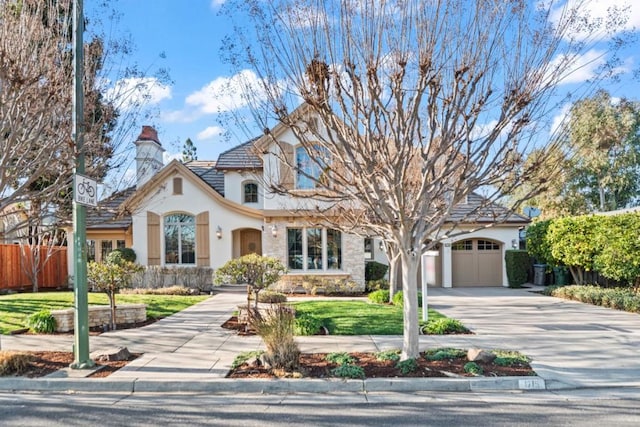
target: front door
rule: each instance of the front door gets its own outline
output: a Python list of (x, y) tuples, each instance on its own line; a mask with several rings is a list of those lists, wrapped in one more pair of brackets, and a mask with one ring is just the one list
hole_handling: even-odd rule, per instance
[(241, 231), (240, 242), (240, 247), (241, 251), (240, 256), (242, 256), (253, 253), (262, 254), (261, 239), (262, 239), (261, 230), (247, 229)]

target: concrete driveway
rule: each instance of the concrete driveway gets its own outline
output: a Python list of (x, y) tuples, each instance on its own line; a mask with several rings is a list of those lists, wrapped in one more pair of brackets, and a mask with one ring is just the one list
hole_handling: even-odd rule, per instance
[(453, 289), (429, 289), (428, 303), (433, 308), (448, 316), (459, 319), (477, 334), (472, 336), (442, 337), (423, 337), (420, 345), (475, 345), (486, 348), (498, 348), (519, 350), (533, 358), (532, 365), (538, 374), (548, 382), (580, 387), (619, 386), (640, 386), (640, 315), (590, 305), (541, 295), (525, 289), (489, 288), (457, 288)]

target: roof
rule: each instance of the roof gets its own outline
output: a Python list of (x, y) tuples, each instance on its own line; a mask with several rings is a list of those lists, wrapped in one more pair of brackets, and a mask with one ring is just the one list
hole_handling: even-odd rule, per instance
[(220, 154), (216, 163), (216, 168), (220, 170), (231, 169), (235, 170), (240, 169), (248, 169), (252, 170), (261, 169), (263, 168), (262, 160), (258, 153), (254, 144), (258, 138), (255, 138), (242, 144), (232, 148)]
[(222, 196), (224, 196), (224, 173), (216, 168), (216, 162), (210, 161), (204, 161), (194, 160), (184, 164), (185, 166)]
[(157, 132), (153, 127), (144, 125), (146, 126), (142, 126), (142, 130), (140, 134), (137, 139), (137, 141), (153, 141), (160, 145), (162, 145), (161, 144), (158, 137)]
[(529, 218), (512, 212), (508, 209), (496, 203), (490, 202), (484, 197), (476, 193), (470, 193), (467, 198), (467, 203), (461, 203), (455, 206), (447, 222), (478, 223), (484, 223), (499, 222), (507, 224), (525, 224), (530, 222)]
[(87, 209), (86, 218), (86, 223), (87, 229), (128, 229), (132, 223), (131, 215), (119, 215), (119, 208), (124, 201), (136, 191), (136, 187), (132, 186), (124, 190), (115, 193), (108, 198), (99, 202), (97, 207)]

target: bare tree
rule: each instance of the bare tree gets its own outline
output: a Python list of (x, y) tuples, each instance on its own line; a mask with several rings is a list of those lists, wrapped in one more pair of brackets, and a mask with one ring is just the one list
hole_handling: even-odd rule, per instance
[[(544, 162), (544, 154), (526, 163), (527, 154), (536, 148), (543, 154), (558, 143), (547, 139), (552, 110), (565, 99), (556, 96), (556, 86), (582, 65), (582, 55), (606, 35), (603, 26), (611, 31), (624, 20), (592, 21), (580, 14), (584, 9), (578, 0), (569, 6), (521, 0), (437, 1), (403, 0), (282, 1), (264, 2), (255, 0), (230, 5), (237, 17), (250, 20), (252, 28), (241, 27), (229, 45), (228, 59), (239, 71), (248, 67), (254, 71), (258, 85), (247, 82), (244, 94), (261, 129), (270, 129), (273, 123), (293, 131), (314, 167), (301, 167), (288, 149), (275, 150), (280, 162), (289, 164), (298, 176), (314, 182), (302, 193), (280, 176), (268, 183), (270, 190), (297, 198), (301, 208), (343, 230), (380, 236), (400, 254), (404, 300), (404, 336), (402, 358), (418, 357), (417, 271), (421, 252), (447, 238), (473, 230), (459, 227), (463, 223), (478, 224), (478, 218), (491, 218), (493, 223), (507, 220), (511, 212), (495, 208), (503, 194), (509, 194)], [(483, 191), (482, 205), (451, 223), (451, 211), (474, 191)], [(535, 194), (544, 182), (537, 182), (521, 201)], [(278, 143), (275, 133), (268, 132), (261, 138)], [(610, 70), (605, 65), (594, 72), (594, 79)], [(587, 94), (591, 87), (583, 85), (580, 90)], [(304, 108), (295, 109), (303, 100)]]

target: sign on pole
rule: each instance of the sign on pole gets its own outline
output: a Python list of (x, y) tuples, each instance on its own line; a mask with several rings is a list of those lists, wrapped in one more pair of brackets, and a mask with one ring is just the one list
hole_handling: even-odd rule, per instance
[(94, 207), (97, 206), (97, 181), (94, 180), (86, 176), (79, 174), (74, 174), (74, 200), (78, 203), (86, 206), (90, 206)]

